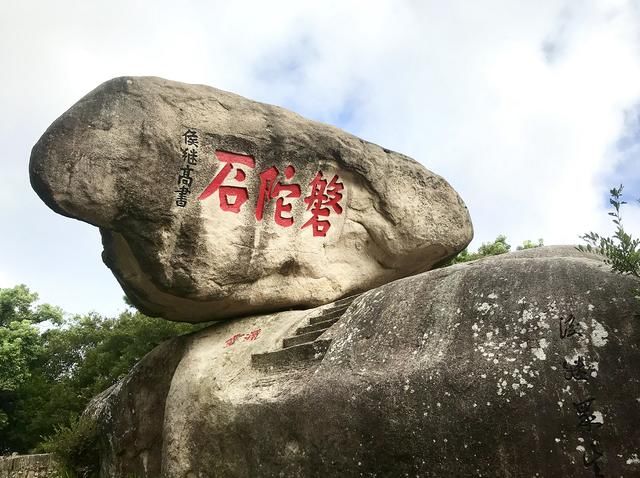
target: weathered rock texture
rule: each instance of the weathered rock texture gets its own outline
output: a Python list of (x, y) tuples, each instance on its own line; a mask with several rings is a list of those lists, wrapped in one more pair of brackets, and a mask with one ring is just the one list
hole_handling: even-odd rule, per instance
[(56, 475), (56, 464), (51, 454), (37, 454), (35, 455), (23, 455), (0, 457), (0, 478), (54, 478)]
[(549, 477), (640, 476), (640, 316), (631, 289), (640, 285), (635, 280), (612, 273), (600, 260), (569, 247), (552, 247), (520, 252), (428, 272), (388, 284), (357, 297), (335, 324), (315, 340), (331, 340), (328, 351), (287, 365), (253, 367), (251, 357), (281, 349), (283, 340), (323, 311), (294, 311), (243, 319), (215, 326), (163, 346), (146, 357), (125, 380), (94, 402), (91, 407), (108, 439), (102, 462), (103, 476), (118, 477), (133, 473), (148, 477), (401, 477)]
[(314, 306), (427, 269), (464, 248), (472, 238), (472, 228), (466, 207), (448, 183), (410, 158), (362, 140), (330, 126), (310, 121), (284, 109), (251, 101), (207, 86), (189, 85), (156, 78), (116, 78), (96, 88), (55, 121), (33, 148), (30, 166), (32, 186), (54, 211), (100, 226), (104, 248), (103, 258), (134, 303), (146, 313), (175, 320), (200, 321), (299, 306)]

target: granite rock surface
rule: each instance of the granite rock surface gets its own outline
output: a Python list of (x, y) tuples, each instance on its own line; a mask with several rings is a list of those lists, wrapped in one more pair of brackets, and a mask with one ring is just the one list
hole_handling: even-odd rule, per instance
[(207, 86), (185, 84), (152, 77), (121, 77), (106, 82), (80, 100), (52, 124), (32, 149), (30, 165), (31, 182), (36, 192), (54, 211), (99, 226), (103, 240), (103, 258), (134, 304), (147, 314), (174, 320), (197, 322), (290, 308), (315, 306), (426, 270), (463, 249), (473, 236), (468, 210), (454, 189), (443, 179), (410, 158), (362, 140), (336, 128), (306, 119), (279, 107), (260, 103)]
[[(282, 349), (284, 341), (331, 307), (256, 316), (217, 325), (162, 345), (144, 359), (124, 380), (94, 401), (89, 410), (97, 418), (109, 445), (102, 450), (104, 476), (197, 477), (395, 477), (400, 476), (551, 477), (638, 476), (640, 472), (640, 349), (640, 307), (633, 295), (639, 281), (612, 273), (600, 259), (568, 247), (547, 247), (503, 255), (432, 271), (396, 281), (358, 296), (314, 342), (330, 343), (323, 353), (282, 362)], [(264, 359), (258, 368), (254, 357), (273, 358), (271, 367)]]

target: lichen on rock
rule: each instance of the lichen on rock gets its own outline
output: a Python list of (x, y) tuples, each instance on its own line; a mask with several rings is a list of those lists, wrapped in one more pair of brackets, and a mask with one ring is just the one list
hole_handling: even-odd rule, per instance
[[(342, 316), (315, 340), (331, 341), (322, 357), (278, 367), (253, 367), (252, 356), (281, 349), (282, 340), (332, 307), (254, 316), (206, 328), (174, 347), (148, 356), (101, 407), (120, 416), (107, 431), (112, 448), (104, 453), (112, 477), (124, 476), (122, 470), (144, 474), (144, 466), (167, 477), (194, 476), (213, 477), (439, 476), (593, 476), (597, 467), (607, 476), (635, 476), (640, 470), (635, 454), (640, 447), (640, 379), (636, 372), (640, 366), (640, 328), (633, 316), (639, 306), (631, 291), (638, 285), (633, 278), (613, 273), (597, 256), (584, 254), (571, 247), (544, 247), (447, 267), (392, 282), (361, 295), (347, 306)], [(167, 360), (173, 373), (150, 377), (160, 391), (149, 399), (149, 387), (140, 385), (148, 371), (162, 368)], [(145, 414), (120, 404), (153, 402), (161, 414)], [(156, 426), (142, 429), (129, 425), (139, 420), (157, 420)]]

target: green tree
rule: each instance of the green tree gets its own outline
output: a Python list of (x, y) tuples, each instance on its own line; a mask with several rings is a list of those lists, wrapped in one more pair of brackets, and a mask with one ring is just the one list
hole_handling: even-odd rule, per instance
[(132, 366), (154, 347), (169, 338), (196, 330), (203, 326), (190, 324), (172, 322), (161, 319), (148, 317), (136, 311), (125, 311), (116, 319), (105, 318), (97, 314), (73, 317), (66, 322), (66, 327), (53, 329), (45, 333), (45, 342), (47, 361), (41, 365), (51, 379), (70, 383), (85, 403), (95, 395), (111, 385), (128, 373)]
[(529, 240), (525, 240), (521, 246), (517, 246), (516, 250), (523, 250), (540, 247), (544, 246), (544, 242), (542, 238), (540, 238), (537, 243), (532, 242), (534, 241)]
[(36, 305), (38, 298), (38, 294), (30, 292), (26, 285), (19, 285), (11, 288), (0, 289), (0, 326), (5, 326), (12, 322), (26, 320), (34, 324), (49, 321), (56, 324), (60, 324), (62, 320), (63, 314), (61, 309), (48, 304), (42, 304)]
[[(505, 235), (498, 235), (493, 242), (484, 243), (479, 247), (477, 252), (473, 253), (466, 249), (465, 249), (454, 258), (445, 263), (442, 267), (454, 264), (472, 261), (485, 257), (503, 254), (509, 252), (512, 246), (508, 243)], [(525, 240), (522, 246), (518, 246), (517, 250), (529, 249), (531, 248), (540, 247), (544, 245), (543, 239), (539, 239), (537, 243), (529, 240)]]
[[(166, 339), (201, 328), (202, 324), (196, 325), (172, 322), (148, 317), (136, 311), (126, 311), (113, 320), (94, 313), (64, 318), (61, 311), (51, 306), (33, 306), (37, 296), (23, 286), (12, 289), (0, 289), (0, 306), (11, 319), (6, 326), (0, 327), (0, 360), (3, 365), (1, 373), (7, 383), (5, 392), (0, 394), (0, 410), (4, 411), (4, 428), (0, 434), (0, 451), (28, 452), (39, 446), (44, 437), (75, 423), (90, 399), (122, 378), (146, 353)], [(46, 328), (34, 325), (48, 320), (54, 325)], [(2, 338), (10, 334), (10, 339)]]
[(30, 376), (30, 364), (33, 356), (37, 354), (37, 350), (40, 344), (38, 331), (28, 320), (22, 321), (11, 321), (5, 326), (0, 326), (0, 364), (3, 364), (0, 368), (0, 432), (9, 425), (9, 413), (12, 400), (15, 396), (16, 391)]
[(472, 261), (483, 257), (502, 254), (510, 251), (511, 247), (506, 241), (507, 241), (506, 235), (500, 235), (492, 242), (488, 243), (484, 243), (479, 247), (477, 252), (473, 253), (469, 252), (467, 248), (466, 248), (459, 254), (449, 262), (446, 265)]
[[(57, 325), (62, 319), (62, 313), (60, 309), (47, 304), (35, 305), (38, 298), (37, 294), (33, 293), (23, 284), (9, 289), (0, 289), (0, 365), (0, 429), (3, 435), (10, 424), (10, 416), (20, 387), (31, 378), (32, 366), (41, 352), (42, 344), (38, 328), (34, 325), (47, 321)], [(0, 451), (5, 447), (0, 439)]]

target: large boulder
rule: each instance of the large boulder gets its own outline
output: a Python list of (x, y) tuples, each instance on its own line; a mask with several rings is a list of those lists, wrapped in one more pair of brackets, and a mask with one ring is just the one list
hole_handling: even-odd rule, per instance
[(519, 252), (440, 269), (390, 283), (356, 298), (341, 317), (313, 342), (330, 345), (316, 348), (316, 354), (289, 354), (285, 361), (283, 351), (299, 349), (305, 344), (282, 349), (283, 339), (309, 327), (320, 312), (329, 318), (331, 305), (315, 311), (295, 311), (252, 317), (216, 325), (169, 343), (149, 355), (122, 381), (92, 404), (89, 411), (98, 418), (105, 440), (101, 461), (103, 476), (180, 477), (468, 477), (555, 477), (640, 476), (640, 329), (639, 302), (633, 297), (639, 281), (613, 273), (600, 259), (568, 247), (549, 247)]
[(207, 86), (182, 84), (161, 78), (115, 78), (96, 88), (55, 121), (33, 148), (30, 165), (32, 186), (44, 201), (57, 212), (99, 226), (103, 239), (103, 257), (132, 301), (145, 313), (175, 320), (196, 322), (301, 306), (314, 306), (426, 270), (463, 249), (472, 238), (472, 225), (465, 204), (447, 182), (412, 159), (367, 142), (328, 125), (310, 121), (281, 108), (259, 103)]

